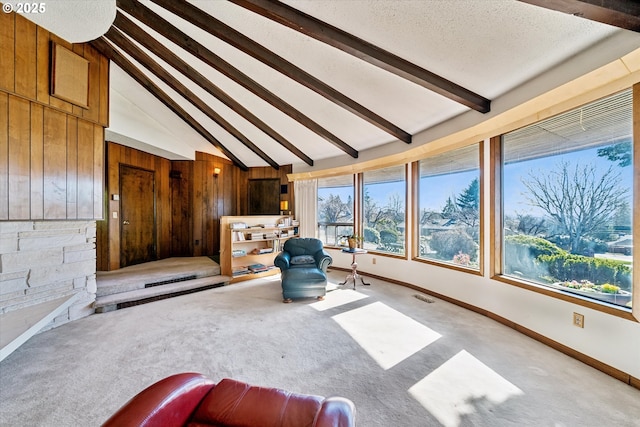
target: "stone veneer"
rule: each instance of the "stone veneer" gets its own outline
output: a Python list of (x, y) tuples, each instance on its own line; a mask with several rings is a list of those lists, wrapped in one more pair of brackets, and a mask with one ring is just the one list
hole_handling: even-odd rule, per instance
[(43, 330), (51, 329), (65, 323), (94, 313), (92, 306), (96, 293), (96, 222), (91, 220), (79, 221), (0, 221), (0, 314), (69, 295), (80, 293), (79, 299), (65, 311), (46, 326)]

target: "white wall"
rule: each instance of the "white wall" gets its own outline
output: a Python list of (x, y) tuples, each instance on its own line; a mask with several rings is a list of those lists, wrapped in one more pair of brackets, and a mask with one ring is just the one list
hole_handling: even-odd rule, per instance
[[(438, 293), (491, 312), (622, 371), (640, 379), (640, 323), (621, 318), (491, 279), (419, 262), (392, 258), (373, 254), (358, 255), (358, 265), (359, 271), (404, 282)], [(336, 250), (330, 250), (336, 267), (349, 268), (351, 261), (351, 255), (342, 253)], [(573, 311), (585, 315), (584, 330), (572, 325)], [(372, 258), (376, 258), (376, 264), (372, 264)]]
[[(490, 208), (488, 203), (490, 194), (489, 173), (485, 173), (483, 198), (484, 208), (484, 277), (422, 262), (394, 258), (371, 253), (359, 255), (357, 259), (359, 271), (407, 283), (454, 299), (488, 311), (533, 331), (635, 377), (640, 379), (640, 323), (618, 317), (489, 278), (490, 244)], [(329, 249), (335, 267), (350, 268), (352, 255)], [(584, 314), (584, 329), (573, 325), (573, 312)], [(485, 171), (489, 171), (489, 143), (485, 140)], [(408, 215), (407, 230), (412, 230), (410, 215)], [(409, 231), (407, 247), (411, 248), (411, 233)], [(409, 199), (406, 206), (412, 206)]]

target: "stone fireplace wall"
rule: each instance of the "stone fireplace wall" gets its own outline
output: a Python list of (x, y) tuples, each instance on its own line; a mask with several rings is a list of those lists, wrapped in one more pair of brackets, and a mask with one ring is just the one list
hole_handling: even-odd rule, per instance
[(8, 312), (69, 295), (80, 294), (78, 300), (42, 330), (49, 329), (93, 313), (92, 304), (95, 300), (96, 288), (96, 221), (90, 220), (78, 221), (0, 221), (0, 315)]

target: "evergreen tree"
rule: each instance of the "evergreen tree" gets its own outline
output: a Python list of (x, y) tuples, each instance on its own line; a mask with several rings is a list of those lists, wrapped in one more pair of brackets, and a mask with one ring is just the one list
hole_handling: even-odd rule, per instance
[(478, 226), (479, 222), (479, 199), (480, 195), (479, 190), (479, 181), (476, 177), (469, 185), (456, 199), (456, 205), (458, 209), (457, 219), (468, 226), (474, 228)]
[(442, 215), (444, 218), (451, 219), (455, 218), (457, 214), (458, 209), (451, 196), (447, 198), (447, 200), (445, 205), (442, 211)]
[(608, 146), (597, 150), (597, 155), (601, 157), (605, 157), (609, 160), (614, 162), (618, 162), (618, 166), (623, 167), (630, 166), (632, 162), (632, 146), (631, 141), (627, 141)]

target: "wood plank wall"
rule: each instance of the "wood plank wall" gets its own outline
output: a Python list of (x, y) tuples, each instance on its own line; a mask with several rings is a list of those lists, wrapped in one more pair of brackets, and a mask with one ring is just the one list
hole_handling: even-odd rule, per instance
[[(70, 44), (19, 15), (0, 13), (0, 220), (38, 220), (101, 219), (103, 214), (104, 129), (108, 124), (108, 97), (109, 61), (87, 44)], [(51, 41), (65, 46), (89, 61), (89, 108), (83, 108), (50, 96), (50, 51)]]
[(248, 215), (248, 196), (249, 190), (248, 188), (250, 179), (267, 179), (280, 178), (280, 185), (287, 185), (287, 192), (280, 195), (280, 201), (287, 200), (289, 205), (289, 210), (293, 212), (294, 200), (295, 196), (294, 192), (293, 183), (288, 182), (287, 174), (292, 173), (292, 165), (283, 165), (277, 170), (270, 167), (258, 167), (250, 168), (247, 172), (237, 169), (234, 181), (238, 183), (235, 190), (237, 195), (237, 207), (238, 215)]
[[(123, 164), (155, 171), (156, 183), (156, 212), (158, 255), (160, 259), (175, 256), (207, 256), (219, 254), (220, 248), (220, 216), (246, 215), (247, 207), (248, 180), (255, 178), (279, 178), (283, 184), (287, 184), (287, 173), (291, 172), (291, 166), (281, 167), (279, 171), (269, 167), (251, 168), (246, 172), (233, 165), (229, 160), (197, 151), (195, 161), (172, 161), (112, 142), (107, 142), (107, 188), (108, 208), (105, 221), (98, 221), (98, 271), (117, 270), (120, 265), (120, 222), (119, 201), (112, 200), (119, 190), (119, 166)], [(293, 187), (289, 185), (289, 194), (281, 195), (282, 199), (289, 197), (290, 208), (293, 206)], [(215, 167), (220, 169), (218, 176), (213, 175)]]
[(169, 186), (170, 182), (169, 173), (171, 169), (171, 161), (139, 150), (111, 142), (107, 142), (107, 179), (106, 186), (107, 210), (104, 221), (98, 221), (97, 270), (102, 271), (120, 269), (120, 229), (122, 216), (120, 210), (120, 200), (114, 200), (114, 195), (120, 195), (120, 164), (155, 171), (156, 206), (156, 224), (157, 254), (160, 259), (169, 257), (171, 245), (171, 215)]
[[(235, 190), (239, 181), (235, 179), (235, 172), (241, 170), (229, 161), (206, 153), (196, 152), (196, 159), (194, 163), (193, 188), (193, 202), (192, 206), (193, 220), (193, 252), (195, 256), (212, 255), (219, 253), (220, 247), (220, 216), (235, 215), (237, 194)], [(218, 176), (213, 175), (215, 167), (220, 169)]]

